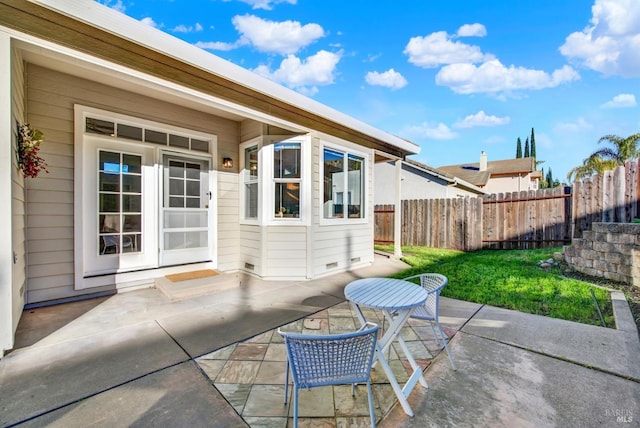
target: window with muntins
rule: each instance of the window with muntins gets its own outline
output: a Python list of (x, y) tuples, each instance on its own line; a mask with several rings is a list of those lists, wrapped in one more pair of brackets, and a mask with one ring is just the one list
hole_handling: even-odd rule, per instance
[(323, 152), (323, 216), (327, 219), (336, 219), (341, 218), (360, 219), (364, 217), (364, 157), (331, 148), (325, 148)]
[(258, 218), (258, 200), (259, 178), (258, 153), (258, 145), (249, 147), (244, 150), (244, 169), (243, 171), (245, 199), (244, 210), (244, 218), (254, 220)]
[(273, 166), (274, 194), (274, 216), (276, 219), (283, 218), (300, 218), (300, 200), (302, 179), (301, 170), (301, 144), (297, 142), (282, 142), (274, 144), (274, 162)]
[(142, 157), (138, 155), (109, 151), (99, 150), (98, 181), (98, 221), (99, 251), (100, 255), (141, 252), (142, 232)]

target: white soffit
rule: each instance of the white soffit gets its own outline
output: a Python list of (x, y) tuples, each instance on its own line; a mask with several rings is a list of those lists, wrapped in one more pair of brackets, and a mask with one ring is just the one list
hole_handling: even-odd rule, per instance
[(159, 78), (152, 76), (91, 56), (39, 39), (9, 30), (10, 35), (20, 41), (14, 45), (21, 50), (23, 58), (28, 62), (78, 77), (96, 81), (136, 93), (233, 120), (238, 121), (249, 118), (286, 129), (295, 132), (309, 132), (311, 131), (292, 123), (269, 116), (219, 98), (193, 90)]
[(308, 111), (385, 142), (409, 153), (419, 153), (420, 146), (376, 128), (256, 74), (199, 48), (96, 2), (84, 0), (33, 0), (33, 2), (111, 33), (115, 35), (169, 56), (218, 76), (302, 109)]

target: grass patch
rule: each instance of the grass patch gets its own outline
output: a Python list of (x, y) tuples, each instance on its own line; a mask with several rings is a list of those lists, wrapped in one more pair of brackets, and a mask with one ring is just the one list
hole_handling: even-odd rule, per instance
[[(550, 258), (557, 249), (521, 250), (487, 250), (468, 252), (420, 247), (403, 247), (404, 261), (413, 267), (392, 276), (398, 278), (426, 272), (438, 272), (448, 277), (449, 282), (442, 292), (442, 296), (468, 301), (587, 324), (602, 325), (590, 291), (593, 289), (608, 327), (615, 326), (609, 291), (580, 280), (564, 277), (559, 268), (542, 269), (537, 262)], [(393, 251), (393, 246), (375, 246), (380, 250)]]

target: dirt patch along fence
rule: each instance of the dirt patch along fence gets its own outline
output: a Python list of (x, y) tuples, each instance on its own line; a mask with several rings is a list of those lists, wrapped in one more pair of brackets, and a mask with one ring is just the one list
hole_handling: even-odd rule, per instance
[[(602, 175), (576, 182), (573, 187), (562, 187), (532, 191), (502, 193), (474, 198), (409, 200), (402, 201), (402, 244), (469, 251), (483, 248), (500, 249), (528, 249), (560, 246), (570, 244), (573, 237), (582, 237), (582, 232), (590, 230), (593, 222), (628, 222), (639, 216), (638, 202), (640, 198), (640, 178), (638, 162), (634, 161)], [(380, 243), (393, 243), (393, 225), (395, 213), (393, 205), (375, 206), (375, 242)]]

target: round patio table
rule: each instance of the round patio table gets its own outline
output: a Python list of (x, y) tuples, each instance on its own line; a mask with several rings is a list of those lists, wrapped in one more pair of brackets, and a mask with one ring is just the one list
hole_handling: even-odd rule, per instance
[[(344, 289), (345, 296), (354, 310), (363, 327), (367, 323), (361, 308), (364, 307), (381, 310), (390, 323), (389, 327), (378, 342), (376, 352), (376, 360), (379, 361), (385, 372), (399, 401), (407, 415), (413, 416), (413, 412), (407, 400), (408, 396), (418, 381), (426, 388), (428, 384), (422, 375), (422, 371), (416, 362), (400, 333), (415, 308), (424, 304), (428, 296), (428, 292), (423, 288), (413, 283), (403, 280), (387, 278), (366, 278), (351, 282)], [(413, 372), (404, 386), (400, 386), (384, 354), (394, 340), (397, 340), (412, 368)]]

